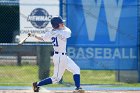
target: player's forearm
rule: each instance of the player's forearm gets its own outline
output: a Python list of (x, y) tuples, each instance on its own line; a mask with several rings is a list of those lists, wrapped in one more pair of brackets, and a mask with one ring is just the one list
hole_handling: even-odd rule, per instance
[(31, 33), (28, 33), (28, 36), (33, 37), (39, 40), (44, 41), (42, 37), (36, 35)]
[(35, 35), (34, 37), (39, 40), (40, 40), (44, 41), (42, 37)]

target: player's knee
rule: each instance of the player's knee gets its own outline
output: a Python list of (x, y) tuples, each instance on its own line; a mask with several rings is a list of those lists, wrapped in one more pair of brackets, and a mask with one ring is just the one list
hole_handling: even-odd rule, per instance
[(52, 79), (53, 84), (58, 83), (61, 79), (61, 78), (53, 76), (51, 79)]
[(77, 67), (77, 73), (75, 74), (80, 74), (80, 67)]
[(73, 74), (80, 74), (80, 68), (77, 66), (75, 69)]

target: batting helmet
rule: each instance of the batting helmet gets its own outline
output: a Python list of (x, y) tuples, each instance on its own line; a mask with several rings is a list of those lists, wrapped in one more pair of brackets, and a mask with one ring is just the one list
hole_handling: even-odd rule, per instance
[(63, 19), (60, 17), (53, 17), (51, 20), (51, 24), (54, 29), (55, 27), (55, 29), (59, 27), (59, 24), (63, 23)]

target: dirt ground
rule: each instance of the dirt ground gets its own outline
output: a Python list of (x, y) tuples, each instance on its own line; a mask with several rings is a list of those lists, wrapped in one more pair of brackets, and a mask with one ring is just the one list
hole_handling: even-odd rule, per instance
[[(140, 93), (140, 91), (85, 91), (85, 93)], [(35, 93), (31, 90), (0, 90), (0, 93)], [(40, 91), (42, 92), (38, 92), (41, 93), (72, 93), (72, 91)]]

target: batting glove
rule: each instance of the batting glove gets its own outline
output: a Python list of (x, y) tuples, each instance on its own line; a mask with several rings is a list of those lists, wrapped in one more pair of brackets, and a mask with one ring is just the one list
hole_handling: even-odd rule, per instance
[(37, 36), (33, 33), (28, 33), (28, 36), (33, 37)]

